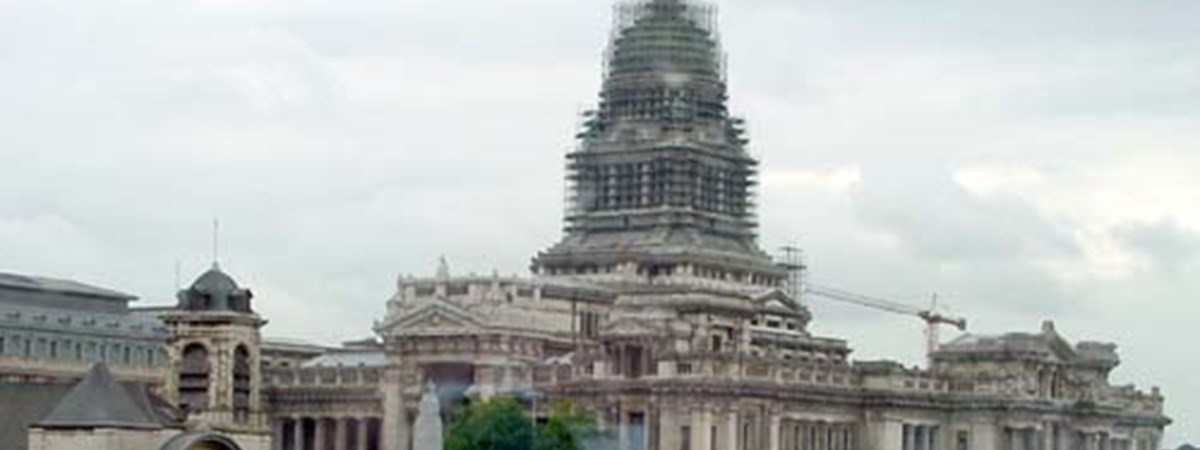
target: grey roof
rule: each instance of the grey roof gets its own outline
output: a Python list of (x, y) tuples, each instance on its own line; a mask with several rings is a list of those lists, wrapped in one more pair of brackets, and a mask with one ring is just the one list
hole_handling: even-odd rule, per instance
[(10, 273), (0, 273), (0, 287), (49, 292), (53, 292), (127, 301), (136, 299), (135, 296), (109, 289), (90, 285), (71, 280), (60, 279), (38, 276), (23, 275)]
[(230, 311), (253, 313), (249, 302), (253, 297), (252, 291), (240, 288), (234, 279), (220, 269), (215, 262), (212, 267), (195, 280), (189, 288), (180, 291), (177, 296), (179, 301), (178, 309), (189, 310)]
[(386, 365), (386, 359), (384, 353), (378, 349), (371, 351), (335, 351), (321, 355), (303, 363), (301, 367), (330, 367), (343, 366), (347, 367), (362, 366), (376, 367)]
[(22, 303), (10, 303), (0, 302), (0, 330), (12, 327), (59, 333), (68, 333), (78, 336), (106, 336), (124, 339), (149, 339), (162, 340), (166, 338), (167, 332), (161, 321), (154, 317), (109, 310), (94, 310), (67, 308), (62, 305), (29, 305)]
[(23, 450), (27, 448), (27, 427), (47, 414), (71, 389), (73, 385), (66, 383), (0, 382), (0, 432), (0, 449), (10, 449)]
[(89, 372), (36, 426), (46, 428), (133, 428), (156, 429), (162, 426), (151, 406), (149, 399), (135, 399), (127, 389), (116, 382), (106, 366), (102, 363), (96, 363)]

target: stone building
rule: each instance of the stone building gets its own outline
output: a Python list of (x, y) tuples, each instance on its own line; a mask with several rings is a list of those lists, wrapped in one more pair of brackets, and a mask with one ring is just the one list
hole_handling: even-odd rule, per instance
[(1157, 450), (1165, 419), (1160, 394), (1112, 384), (1107, 376), (1118, 362), (1113, 344), (1066, 342), (1048, 321), (1039, 333), (962, 337), (933, 352), (928, 369), (908, 368), (888, 361), (854, 362), (846, 341), (809, 333), (810, 312), (790, 292), (788, 271), (757, 247), (753, 197), (758, 162), (748, 154), (743, 122), (728, 112), (725, 71), (712, 8), (684, 0), (642, 0), (619, 7), (597, 109), (586, 113), (578, 148), (567, 156), (570, 197), (563, 240), (534, 256), (531, 278), (452, 276), (444, 263), (432, 278), (400, 278), (384, 318), (374, 327), (382, 346), (357, 364), (337, 359), (276, 372), (266, 378), (278, 449), (347, 449), (346, 414), (381, 430), (365, 448), (408, 450), (421, 384), (435, 381), (446, 415), (465, 399), (507, 395), (521, 397), (536, 415), (538, 402), (564, 397), (597, 413), (621, 450), (1126, 450)]
[(1108, 376), (1119, 362), (1113, 343), (1066, 341), (1048, 321), (1037, 332), (963, 336), (940, 346), (923, 370), (887, 361), (852, 361), (847, 341), (809, 332), (811, 319), (786, 266), (773, 260), (757, 245), (754, 193), (758, 163), (750, 154), (743, 121), (730, 114), (724, 64), (713, 7), (686, 0), (639, 0), (618, 7), (597, 108), (585, 114), (577, 148), (567, 156), (570, 195), (563, 239), (533, 256), (530, 277), (454, 276), (444, 260), (430, 278), (400, 277), (371, 337), (334, 348), (260, 339), (263, 320), (251, 309), (251, 293), (215, 267), (181, 293), (176, 307), (152, 311), (163, 322), (160, 395), (247, 449), (267, 445), (280, 450), (410, 450), (423, 387), (432, 381), (445, 420), (470, 399), (510, 396), (521, 399), (535, 416), (544, 415), (546, 402), (565, 398), (596, 413), (618, 450), (1157, 450), (1166, 419), (1160, 393), (1114, 384)]
[(161, 321), (136, 315), (128, 305), (137, 299), (131, 295), (70, 280), (5, 273), (0, 273), (0, 419), (0, 449), (22, 449), (26, 448), (26, 428), (44, 416), (96, 362), (105, 362), (121, 379), (150, 384), (158, 382), (167, 374), (164, 366), (167, 332)]

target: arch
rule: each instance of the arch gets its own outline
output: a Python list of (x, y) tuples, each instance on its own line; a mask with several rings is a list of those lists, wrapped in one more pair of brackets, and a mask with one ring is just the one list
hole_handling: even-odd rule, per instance
[(242, 448), (231, 438), (218, 434), (207, 432), (187, 432), (175, 436), (161, 446), (159, 450), (242, 450)]
[(182, 349), (178, 379), (178, 391), (179, 407), (186, 411), (193, 411), (207, 409), (209, 404), (210, 367), (208, 350), (204, 345), (197, 343), (191, 343)]
[(232, 372), (233, 387), (232, 392), (233, 396), (232, 403), (235, 421), (243, 424), (249, 420), (252, 390), (252, 372), (253, 366), (250, 353), (245, 344), (238, 344), (234, 350)]

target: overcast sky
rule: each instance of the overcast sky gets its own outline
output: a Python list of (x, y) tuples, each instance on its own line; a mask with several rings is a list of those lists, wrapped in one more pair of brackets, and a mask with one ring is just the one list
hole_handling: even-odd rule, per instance
[[(256, 292), (255, 307), (271, 321), (265, 334), (331, 343), (369, 335), (399, 274), (432, 275), (439, 255), (448, 257), (453, 272), (524, 274), (532, 254), (559, 239), (565, 153), (571, 148), (577, 113), (595, 102), (611, 10), (610, 0), (216, 0), (210, 1), (0, 0), (0, 270), (72, 278), (135, 293), (143, 305), (173, 302), (176, 260), (187, 283), (210, 264), (210, 219), (221, 218), (221, 265)], [(935, 292), (977, 332), (1036, 331), (1042, 319), (1053, 318), (1069, 340), (1117, 340), (1123, 361), (1113, 381), (1163, 387), (1173, 418), (1165, 445), (1200, 439), (1200, 362), (1194, 344), (1200, 303), (1200, 31), (1200, 1), (943, 0), (939, 1), (731, 0), (721, 3), (722, 35), (729, 58), (732, 107), (749, 121), (753, 154), (762, 160), (761, 242), (769, 251), (793, 242), (806, 249), (813, 281), (922, 305)], [(889, 357), (915, 365), (924, 355), (920, 321), (813, 299), (814, 333), (849, 338), (858, 359)]]

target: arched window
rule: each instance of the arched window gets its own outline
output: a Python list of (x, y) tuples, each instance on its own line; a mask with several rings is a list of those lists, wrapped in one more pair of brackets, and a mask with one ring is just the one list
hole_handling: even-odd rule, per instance
[(202, 344), (190, 344), (183, 349), (179, 373), (179, 406), (186, 411), (193, 411), (206, 409), (209, 405), (210, 367), (208, 357), (208, 351)]
[(232, 374), (233, 384), (233, 402), (234, 416), (236, 421), (244, 423), (249, 419), (251, 388), (251, 360), (249, 351), (242, 345), (238, 345), (234, 351)]

